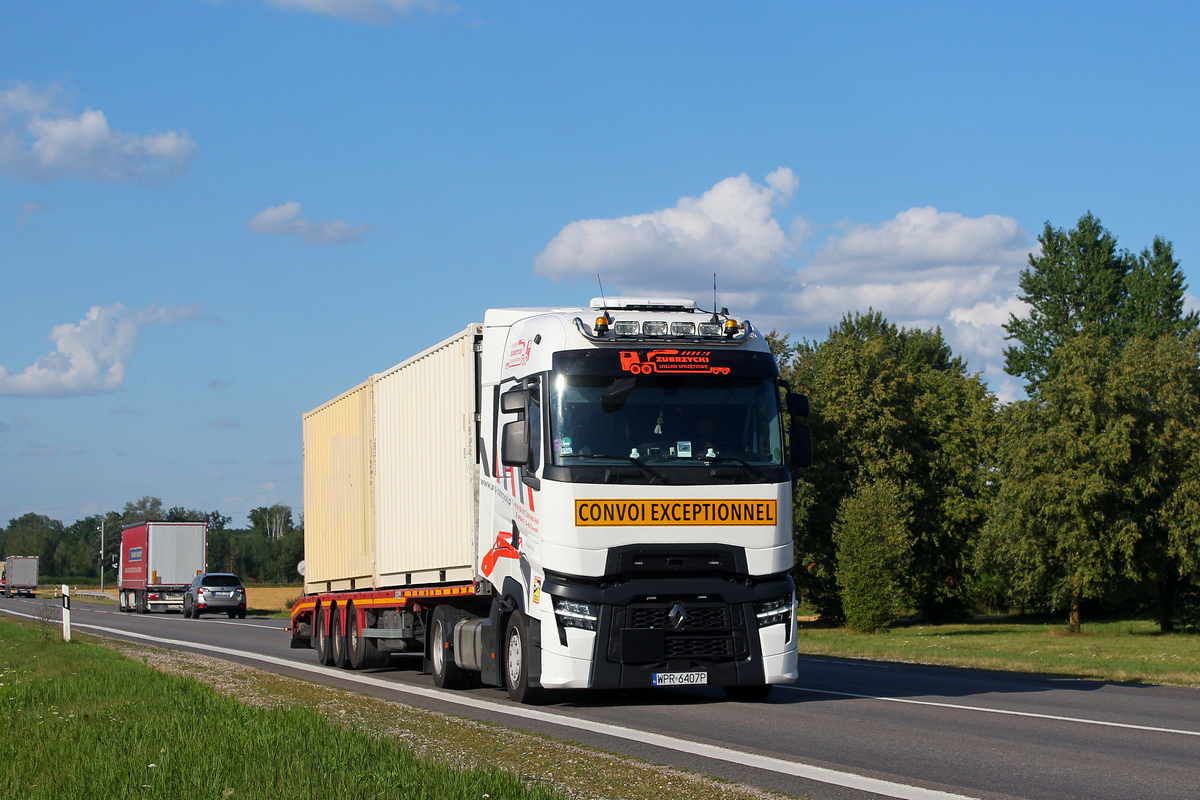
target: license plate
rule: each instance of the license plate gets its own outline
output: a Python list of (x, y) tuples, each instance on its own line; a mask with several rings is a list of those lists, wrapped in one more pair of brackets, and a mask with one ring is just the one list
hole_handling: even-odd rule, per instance
[(653, 686), (661, 686), (703, 685), (707, 684), (707, 672), (694, 672), (656, 673), (652, 675)]
[(232, 596), (232, 592), (217, 592), (214, 594), (218, 597), (228, 597)]

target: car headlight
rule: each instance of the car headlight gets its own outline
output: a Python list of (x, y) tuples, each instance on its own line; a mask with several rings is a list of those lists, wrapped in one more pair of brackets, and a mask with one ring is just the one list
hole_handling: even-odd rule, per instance
[(564, 627), (572, 627), (595, 631), (597, 627), (597, 623), (600, 606), (558, 598), (554, 598), (555, 615), (559, 626)]
[(758, 627), (764, 627), (777, 624), (790, 624), (792, 618), (793, 602), (793, 596), (789, 594), (780, 598), (759, 602), (755, 604)]

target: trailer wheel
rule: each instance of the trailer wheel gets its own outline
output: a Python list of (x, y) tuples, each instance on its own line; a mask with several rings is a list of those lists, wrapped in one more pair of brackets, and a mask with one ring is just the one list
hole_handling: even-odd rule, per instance
[(541, 694), (540, 687), (529, 686), (529, 650), (528, 631), (524, 615), (519, 611), (514, 611), (510, 616), (505, 636), (504, 659), (504, 674), (505, 686), (510, 697), (518, 703), (533, 704), (539, 701)]
[(346, 636), (343, 630), (343, 621), (345, 614), (345, 607), (337, 607), (332, 611), (330, 635), (331, 639), (331, 647), (334, 665), (343, 669), (350, 669), (350, 662), (347, 647)]
[(359, 621), (359, 615), (356, 609), (351, 606), (348, 612), (347, 627), (347, 647), (352, 669), (358, 670), (365, 669), (372, 669), (383, 665), (383, 655), (379, 650), (374, 639), (363, 636)]
[(461, 616), (460, 610), (447, 606), (438, 606), (433, 611), (429, 633), (429, 669), (436, 687), (454, 690), (468, 688), (471, 684), (472, 675), (457, 665), (454, 659), (453, 641), (454, 629)]
[(326, 626), (328, 611), (325, 606), (317, 610), (315, 618), (313, 640), (318, 662), (323, 666), (333, 666), (333, 658), (330, 637), (326, 630)]
[(770, 683), (763, 685), (724, 686), (723, 690), (729, 700), (736, 702), (760, 702), (765, 701), (771, 692), (773, 687)]

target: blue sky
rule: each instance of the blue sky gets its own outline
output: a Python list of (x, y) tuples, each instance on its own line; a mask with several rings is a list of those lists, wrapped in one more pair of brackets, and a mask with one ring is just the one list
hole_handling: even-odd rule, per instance
[(1002, 322), (1017, 312), (1017, 277), (1045, 222), (1069, 228), (1089, 209), (1131, 250), (1161, 235), (1172, 241), (1192, 287), (1200, 287), (1197, 7), (1193, 4), (937, 3), (488, 2), (467, 0), (157, 0), (97, 3), (44, 1), (0, 5), (0, 523), (30, 511), (69, 521), (151, 494), (171, 504), (224, 512), (241, 525), (249, 508), (280, 502), (302, 509), (300, 414), (474, 321), (489, 307), (582, 304), (596, 294), (596, 272), (609, 293), (664, 293), (707, 301), (717, 271), (721, 304), (758, 325), (819, 339), (845, 312), (875, 307), (897, 323), (940, 328), (1003, 399), (1017, 396), (1021, 386), (1002, 373)]

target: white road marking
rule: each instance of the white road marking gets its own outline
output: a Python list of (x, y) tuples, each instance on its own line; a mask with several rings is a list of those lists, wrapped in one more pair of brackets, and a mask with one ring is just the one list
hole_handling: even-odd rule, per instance
[[(350, 671), (333, 671), (324, 667), (281, 658), (87, 624), (73, 624), (73, 628), (80, 628), (262, 662), (369, 686), (491, 712), (599, 734), (744, 766), (760, 769), (902, 800), (975, 800), (967, 796), (923, 788), (790, 761), (714, 745), (679, 739), (647, 731), (634, 730), (600, 722), (560, 715), (527, 707), (504, 705), (456, 693), (387, 681)], [(36, 620), (32, 615), (0, 609), (5, 613)]]
[(1148, 726), (1099, 720), (1036, 713), (931, 701), (844, 692), (789, 685), (777, 687), (781, 689), (861, 699), (868, 699), (905, 704), (926, 706), (1048, 720), (1143, 731), (1193, 736), (1200, 736), (1200, 731), (1195, 731)]

